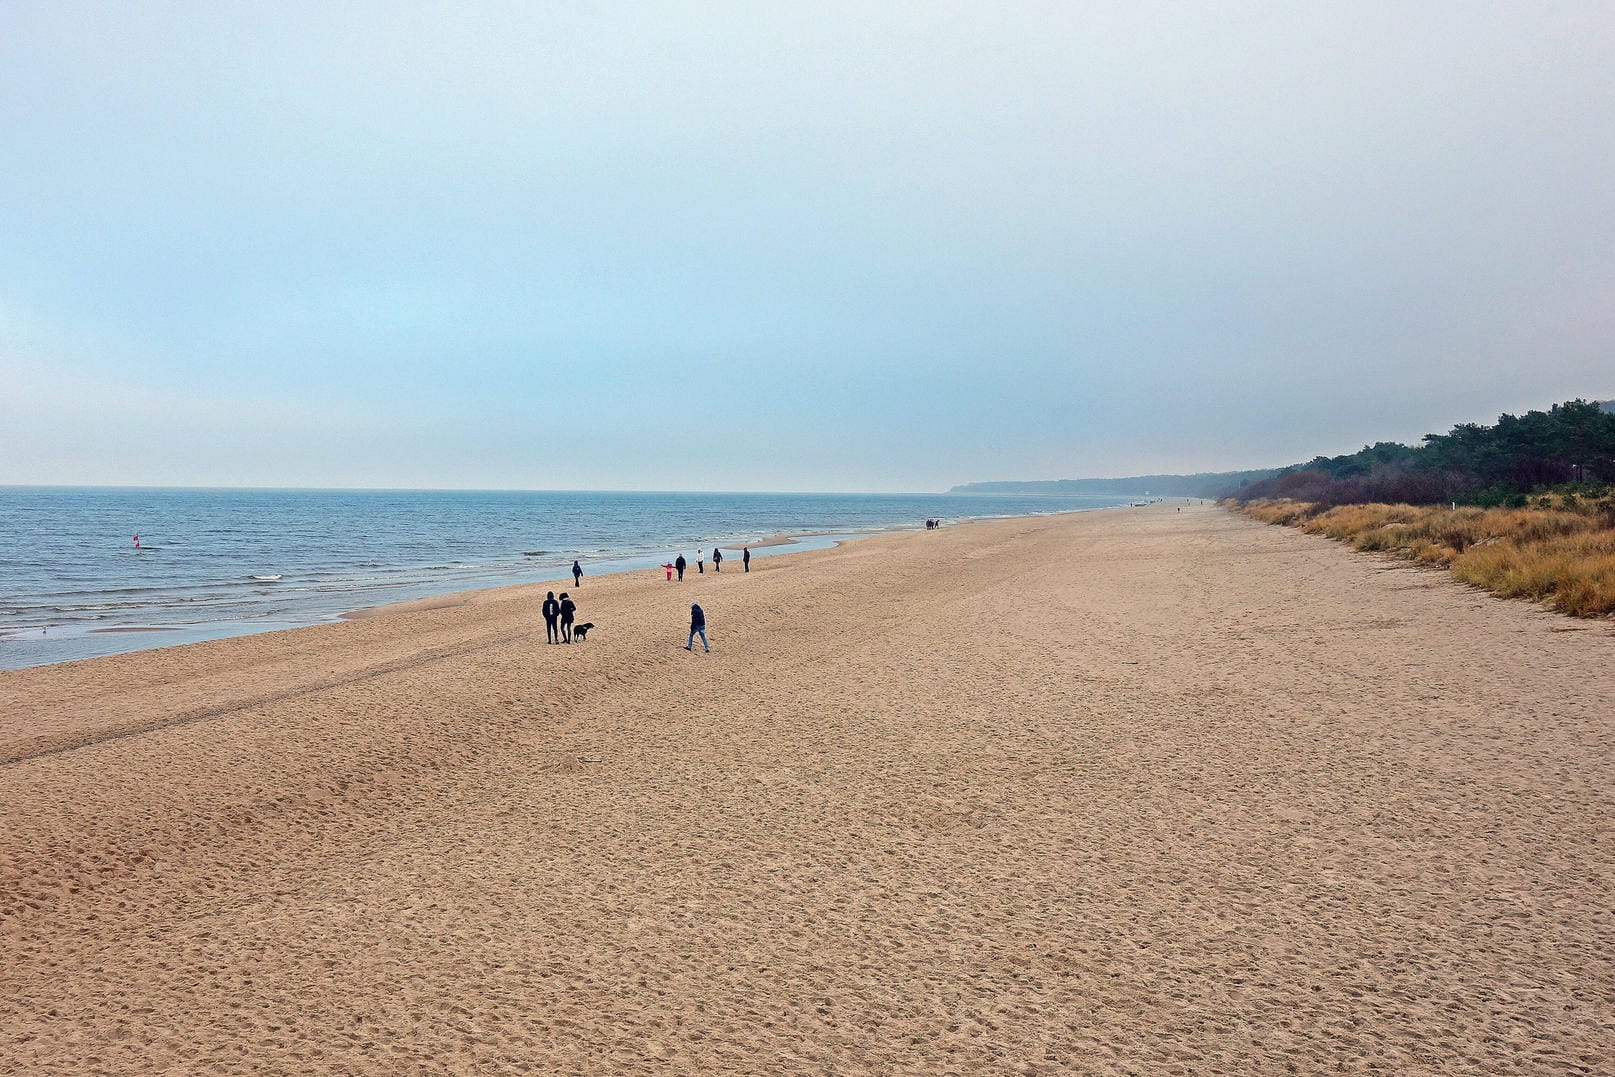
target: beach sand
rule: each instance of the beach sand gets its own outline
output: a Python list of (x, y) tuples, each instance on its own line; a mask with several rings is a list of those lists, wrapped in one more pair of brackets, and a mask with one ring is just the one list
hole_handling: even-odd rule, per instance
[[(292, 631), (0, 674), (0, 1072), (30, 1074), (120, 1072), (702, 1074), (1247, 1073), (1611, 1073), (1615, 1049), (1615, 631), (1465, 590), (1446, 578), (1205, 506), (1163, 505), (870, 537), (836, 550), (771, 557), (667, 584), (659, 570), (583, 580), (579, 618), (598, 625), (585, 645), (545, 646), (537, 586), (460, 596), (464, 601)], [(684, 651), (690, 601), (706, 608), (714, 652)]]

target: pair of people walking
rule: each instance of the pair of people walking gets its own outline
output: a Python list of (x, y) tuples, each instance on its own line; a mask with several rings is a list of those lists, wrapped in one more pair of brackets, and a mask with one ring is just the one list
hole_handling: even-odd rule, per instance
[[(554, 591), (548, 591), (541, 608), (546, 627), (547, 644), (572, 643), (576, 609), (576, 605), (567, 592), (562, 592), (558, 600)], [(576, 587), (580, 587), (583, 571), (578, 560), (573, 561), (571, 568)]]
[(558, 601), (554, 592), (550, 590), (542, 607), (542, 613), (546, 624), (547, 644), (573, 643), (573, 626), (575, 619), (576, 605), (566, 592), (562, 592)]

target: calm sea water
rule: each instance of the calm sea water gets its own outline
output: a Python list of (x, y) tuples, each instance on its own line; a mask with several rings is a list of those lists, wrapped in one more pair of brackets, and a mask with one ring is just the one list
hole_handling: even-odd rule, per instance
[(526, 492), (336, 491), (0, 487), (0, 534), (8, 551), (0, 561), (0, 670), (316, 623), (367, 606), (464, 590), (561, 578), (578, 557), (588, 573), (652, 567), (686, 554), (782, 534), (798, 537), (792, 546), (754, 549), (754, 557), (830, 544), (838, 537), (923, 524), (923, 520), (1023, 515), (1123, 505), (1127, 498), (1072, 496), (753, 494)]

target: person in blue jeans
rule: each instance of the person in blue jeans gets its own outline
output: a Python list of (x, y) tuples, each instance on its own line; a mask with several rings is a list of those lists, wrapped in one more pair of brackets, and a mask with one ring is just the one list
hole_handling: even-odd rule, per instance
[(697, 634), (700, 634), (705, 652), (710, 653), (710, 648), (706, 637), (704, 612), (698, 604), (691, 604), (691, 615), (690, 634), (686, 649), (693, 650), (693, 642)]

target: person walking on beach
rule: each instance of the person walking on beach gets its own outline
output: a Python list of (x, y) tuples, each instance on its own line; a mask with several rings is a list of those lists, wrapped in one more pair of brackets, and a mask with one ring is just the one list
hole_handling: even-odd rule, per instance
[(715, 572), (721, 572), (721, 563), (723, 559), (720, 549), (715, 547), (713, 558)]
[(559, 609), (560, 613), (560, 629), (562, 640), (568, 644), (573, 642), (572, 631), (575, 615), (576, 606), (567, 593), (563, 592), (560, 597)]
[(698, 547), (697, 559), (698, 573), (700, 574), (704, 574), (704, 550)]
[(574, 560), (571, 570), (575, 581), (575, 587), (581, 587), (581, 578), (583, 571), (578, 561)]
[(744, 572), (749, 573), (749, 565), (751, 558), (749, 547), (743, 547), (743, 568)]
[(685, 570), (687, 566), (687, 562), (684, 556), (680, 554), (674, 563), (677, 573), (679, 582), (682, 582)]
[(542, 613), (546, 624), (547, 644), (559, 643), (558, 620), (560, 613), (560, 606), (556, 599), (554, 591), (549, 591), (542, 607)]
[(693, 650), (693, 642), (698, 633), (702, 640), (704, 651), (710, 654), (710, 649), (705, 630), (705, 621), (704, 612), (698, 604), (691, 604), (691, 619), (689, 640), (685, 650)]

